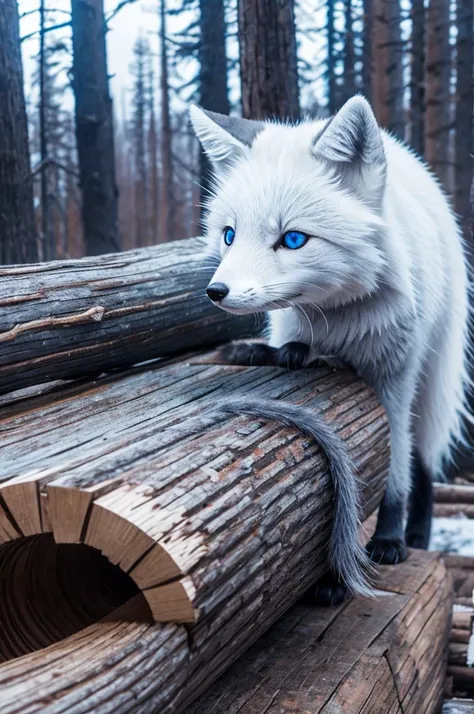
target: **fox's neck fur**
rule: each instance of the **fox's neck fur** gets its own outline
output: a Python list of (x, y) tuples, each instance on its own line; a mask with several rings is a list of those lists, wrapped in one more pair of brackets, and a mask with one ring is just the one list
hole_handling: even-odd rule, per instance
[[(227, 292), (218, 305), (234, 313), (268, 311), (270, 320), (270, 346), (279, 349), (296, 342), (308, 347), (306, 363), (318, 355), (335, 355), (352, 365), (376, 390), (387, 411), (391, 427), (392, 461), (385, 500), (385, 524), (380, 521), (376, 534), (381, 542), (403, 543), (401, 520), (410, 488), (410, 474), (416, 461), (436, 479), (456, 440), (461, 438), (461, 418), (464, 413), (467, 364), (468, 281), (462, 243), (456, 221), (446, 198), (433, 174), (408, 148), (378, 128), (369, 104), (361, 97), (353, 97), (332, 120), (311, 121), (294, 126), (220, 117), (194, 108), (191, 115), (195, 129), (216, 170), (216, 191), (209, 203), (207, 227), (211, 253), (217, 259), (213, 284), (224, 285)], [(289, 231), (300, 231), (308, 240), (299, 250), (289, 250), (277, 241)], [(236, 233), (232, 245), (225, 245), (222, 234), (227, 225)]]

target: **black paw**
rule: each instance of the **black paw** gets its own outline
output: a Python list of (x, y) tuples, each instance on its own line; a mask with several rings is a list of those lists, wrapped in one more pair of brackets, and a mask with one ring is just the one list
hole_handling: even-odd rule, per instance
[(393, 539), (374, 536), (371, 538), (366, 547), (368, 555), (371, 561), (377, 564), (387, 564), (394, 565), (407, 559), (407, 550), (404, 542), (398, 539)]
[(244, 366), (275, 366), (277, 350), (264, 343), (248, 342), (237, 342), (235, 343), (230, 343), (220, 348), (218, 352), (219, 358), (229, 364)]
[(308, 345), (297, 342), (289, 342), (277, 350), (276, 360), (278, 366), (290, 370), (300, 369), (304, 367), (308, 358), (310, 349)]
[(413, 532), (407, 532), (405, 538), (407, 547), (415, 549), (426, 550), (428, 549), (429, 541), (429, 535)]
[(339, 606), (349, 598), (349, 593), (345, 585), (339, 582), (332, 574), (328, 573), (319, 580), (304, 596), (304, 603), (317, 606)]

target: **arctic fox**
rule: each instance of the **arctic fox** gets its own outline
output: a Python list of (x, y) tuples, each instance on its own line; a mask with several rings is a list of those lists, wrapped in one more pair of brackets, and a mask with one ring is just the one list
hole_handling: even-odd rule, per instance
[[(468, 280), (464, 251), (456, 221), (439, 184), (424, 164), (408, 148), (379, 128), (367, 100), (356, 95), (332, 118), (293, 125), (240, 119), (191, 108), (191, 122), (215, 170), (216, 190), (208, 205), (207, 236), (218, 266), (206, 293), (216, 305), (232, 313), (269, 312), (269, 345), (248, 345), (247, 354), (236, 355), (239, 362), (274, 363), (289, 368), (303, 367), (319, 356), (332, 356), (352, 366), (365, 381), (374, 387), (388, 414), (391, 436), (391, 465), (385, 494), (380, 508), (376, 530), (366, 549), (372, 561), (393, 564), (406, 559), (406, 546), (428, 548), (432, 509), (432, 481), (442, 477), (443, 464), (450, 458), (453, 444), (460, 439), (467, 381)], [(403, 522), (408, 501), (410, 507), (405, 531)]]

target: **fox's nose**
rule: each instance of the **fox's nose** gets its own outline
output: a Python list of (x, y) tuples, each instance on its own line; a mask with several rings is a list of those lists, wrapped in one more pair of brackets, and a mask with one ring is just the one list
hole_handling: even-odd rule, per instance
[(209, 298), (214, 302), (220, 302), (229, 292), (229, 288), (223, 283), (216, 282), (211, 284), (207, 287), (206, 292)]

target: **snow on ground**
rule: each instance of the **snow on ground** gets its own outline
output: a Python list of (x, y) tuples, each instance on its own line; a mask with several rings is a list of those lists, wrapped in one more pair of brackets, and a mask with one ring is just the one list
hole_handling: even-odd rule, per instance
[(430, 544), (430, 550), (454, 553), (464, 556), (470, 557), (474, 557), (474, 519), (470, 519), (462, 514), (455, 517), (433, 518), (432, 534)]

